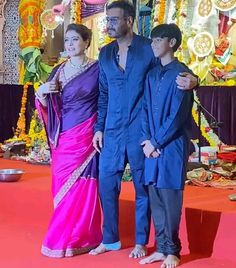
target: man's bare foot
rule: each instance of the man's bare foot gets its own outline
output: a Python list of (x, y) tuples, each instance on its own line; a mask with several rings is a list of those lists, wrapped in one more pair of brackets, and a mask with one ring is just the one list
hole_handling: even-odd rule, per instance
[(91, 255), (98, 255), (106, 252), (109, 251), (102, 242), (99, 246), (94, 249), (93, 249), (88, 253)]
[(129, 255), (130, 258), (138, 258), (143, 257), (147, 255), (147, 250), (145, 246), (136, 244), (134, 248)]
[(166, 257), (163, 253), (158, 252), (154, 252), (154, 253), (147, 257), (143, 259), (138, 263), (141, 264), (149, 264), (154, 262), (163, 261), (167, 258)]
[(177, 256), (173, 255), (168, 255), (164, 261), (161, 266), (161, 268), (174, 268), (178, 266), (179, 266), (180, 262), (180, 260)]

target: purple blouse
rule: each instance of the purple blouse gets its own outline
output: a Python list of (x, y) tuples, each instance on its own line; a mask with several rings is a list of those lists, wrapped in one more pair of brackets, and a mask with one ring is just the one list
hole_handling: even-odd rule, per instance
[(49, 79), (49, 81), (55, 80), (59, 82), (61, 89), (61, 94), (51, 94), (48, 100), (48, 118), (47, 131), (50, 142), (55, 146), (56, 146), (59, 133), (66, 131), (72, 128), (90, 118), (97, 110), (97, 101), (99, 92), (98, 81), (99, 71), (98, 62), (89, 62), (86, 68), (83, 72), (80, 71), (68, 79), (65, 78), (64, 69), (64, 64), (61, 64), (52, 74)]

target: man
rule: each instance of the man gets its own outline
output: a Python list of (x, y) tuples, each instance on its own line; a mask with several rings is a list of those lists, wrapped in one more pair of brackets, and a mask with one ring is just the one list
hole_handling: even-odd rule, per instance
[[(135, 8), (129, 2), (123, 1), (115, 1), (106, 7), (107, 17), (107, 28), (109, 36), (117, 40), (102, 48), (99, 56), (100, 70), (100, 94), (98, 104), (98, 115), (93, 142), (96, 150), (100, 152), (99, 175), (99, 183), (100, 195), (103, 211), (103, 241), (98, 247), (89, 253), (95, 255), (111, 250), (119, 250), (121, 247), (118, 228), (118, 205), (121, 181), (122, 176), (126, 163), (129, 162), (135, 189), (136, 210), (135, 214), (136, 236), (135, 235), (136, 245), (128, 257), (138, 258), (146, 255), (146, 250), (145, 246), (148, 242), (150, 222), (150, 215), (148, 193), (146, 188), (143, 184), (143, 177), (144, 155), (140, 146), (141, 130), (141, 112), (145, 78), (147, 73), (155, 64), (155, 58), (151, 48), (151, 41), (144, 37), (139, 36), (133, 33), (133, 24), (135, 16)], [(184, 77), (178, 77), (177, 82), (181, 88), (189, 89), (197, 85), (197, 79), (189, 74)]]

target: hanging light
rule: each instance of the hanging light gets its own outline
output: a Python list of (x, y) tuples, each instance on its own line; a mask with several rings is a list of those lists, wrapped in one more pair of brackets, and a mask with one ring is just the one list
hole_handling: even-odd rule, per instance
[(43, 11), (40, 17), (40, 20), (43, 27), (43, 35), (46, 36), (47, 36), (47, 30), (51, 31), (51, 37), (54, 38), (54, 31), (58, 26), (64, 22), (64, 18), (63, 16), (59, 14), (55, 14), (52, 9), (48, 9)]

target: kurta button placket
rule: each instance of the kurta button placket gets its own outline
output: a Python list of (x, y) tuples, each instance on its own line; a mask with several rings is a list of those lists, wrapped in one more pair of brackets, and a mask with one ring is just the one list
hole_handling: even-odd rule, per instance
[[(100, 86), (101, 113), (99, 114), (97, 123), (95, 126), (95, 131), (99, 130), (104, 131), (104, 148), (100, 158), (99, 166), (101, 170), (111, 171), (125, 168), (123, 166), (125, 155), (124, 150), (131, 151), (132, 157), (128, 159), (133, 169), (139, 169), (143, 167), (143, 154), (139, 142), (141, 134), (140, 127), (141, 122), (139, 118), (142, 110), (142, 103), (143, 87), (145, 80), (146, 72), (154, 66), (155, 60), (153, 52), (150, 45), (150, 40), (140, 36), (134, 35), (132, 43), (128, 50), (125, 71), (121, 71), (117, 63), (116, 57), (118, 49), (117, 41), (113, 42), (101, 49), (100, 56), (101, 69)], [(109, 112), (103, 108), (107, 102)]]

